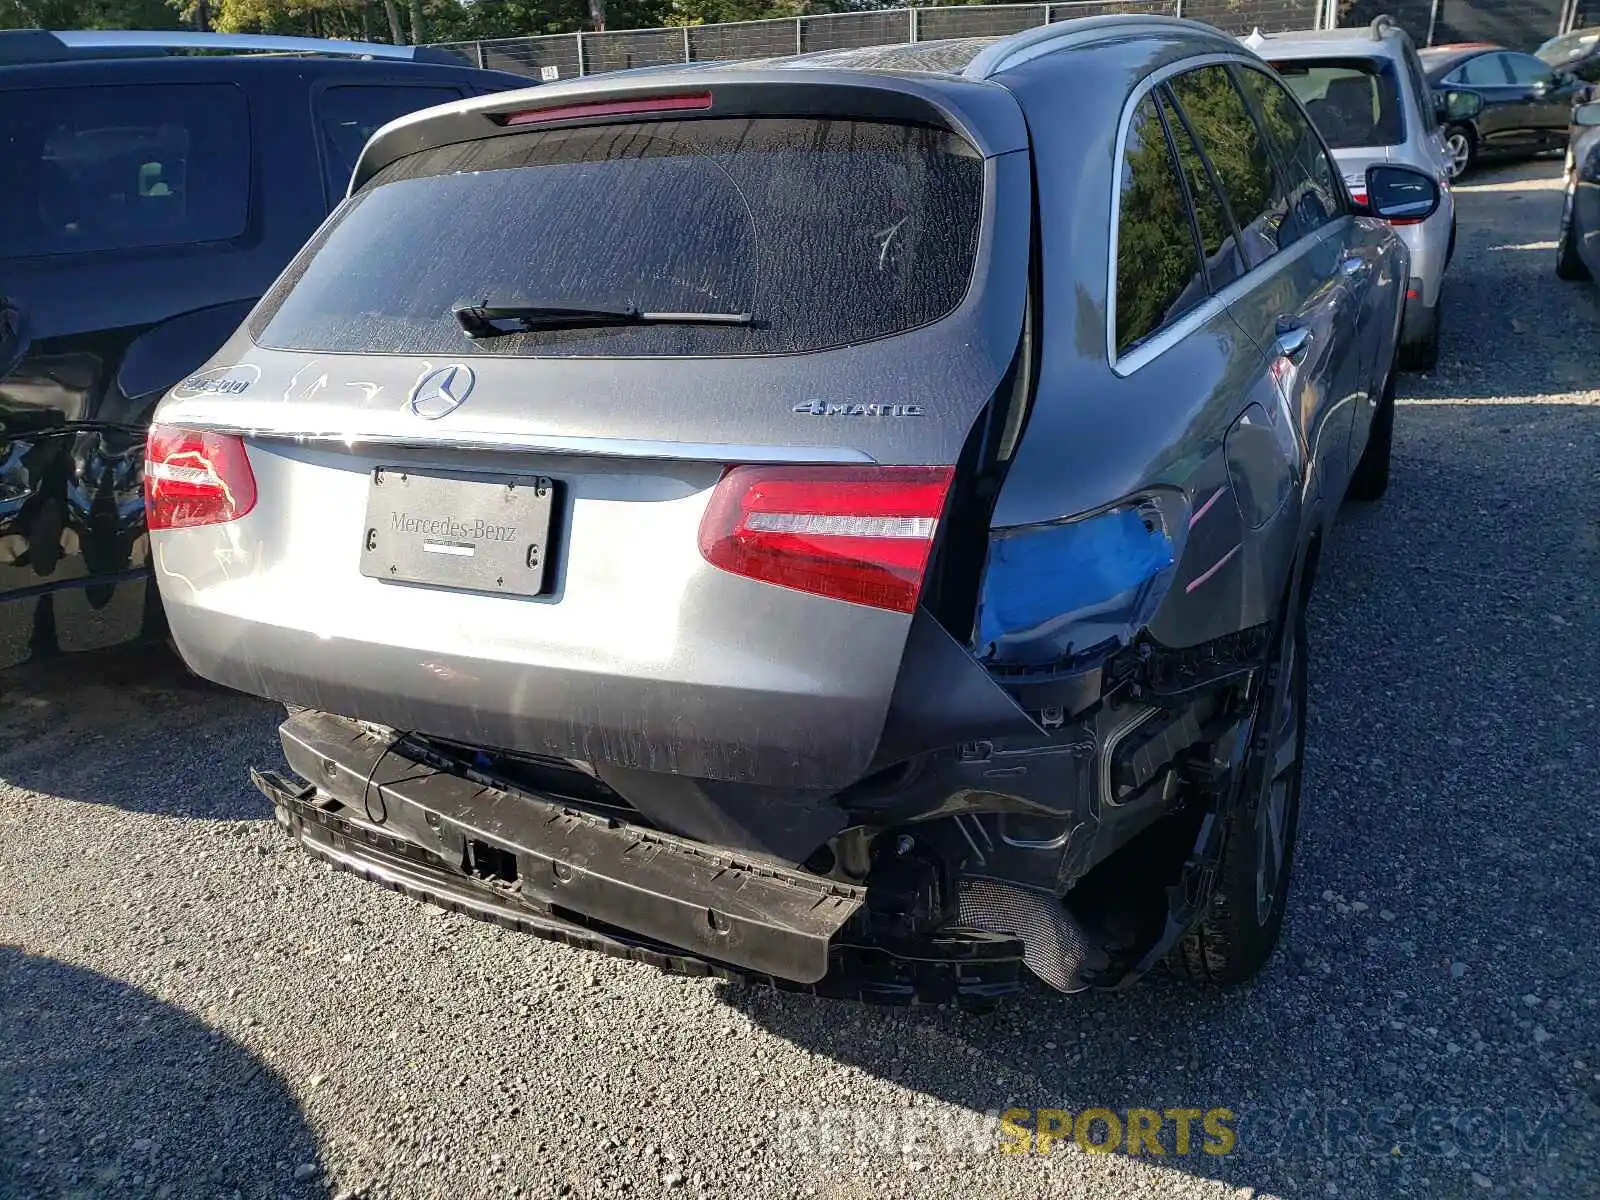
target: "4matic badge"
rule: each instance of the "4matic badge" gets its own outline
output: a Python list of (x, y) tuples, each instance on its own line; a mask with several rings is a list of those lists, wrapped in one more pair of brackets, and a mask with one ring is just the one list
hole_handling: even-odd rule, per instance
[(795, 404), (791, 409), (795, 414), (816, 416), (873, 417), (920, 417), (924, 415), (924, 407), (918, 404), (897, 404), (825, 402), (818, 399)]

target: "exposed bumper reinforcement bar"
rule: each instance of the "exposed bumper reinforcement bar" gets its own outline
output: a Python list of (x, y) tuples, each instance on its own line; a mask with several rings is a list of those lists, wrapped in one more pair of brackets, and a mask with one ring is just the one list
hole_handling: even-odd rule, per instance
[(291, 769), (336, 801), (351, 819), (390, 833), (431, 855), (444, 868), (457, 867), (465, 879), (483, 878), (492, 888), (541, 911), (568, 912), (749, 970), (815, 983), (827, 972), (829, 941), (861, 907), (865, 890), (728, 854), (713, 853), (686, 840), (522, 792), (490, 787), (408, 757), (398, 743), (339, 717), (307, 710), (284, 721), (279, 734)]
[[(504, 927), (654, 966), (669, 973), (745, 980), (784, 989), (892, 1004), (953, 1002), (969, 1008), (986, 1008), (1022, 987), (1022, 945), (1016, 938), (960, 929), (896, 944), (859, 936), (865, 890), (717, 851), (517, 790), (484, 784), (405, 755), (396, 739), (377, 736), (353, 721), (305, 711), (283, 723), (280, 738), (298, 781), (267, 771), (252, 771), (253, 782), (274, 804), (280, 820), (313, 856), (397, 891)], [(482, 878), (482, 852), (499, 871)]]

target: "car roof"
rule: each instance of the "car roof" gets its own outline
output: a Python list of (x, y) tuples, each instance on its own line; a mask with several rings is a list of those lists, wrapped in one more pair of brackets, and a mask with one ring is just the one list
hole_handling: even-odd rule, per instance
[[(501, 123), (520, 106), (541, 109), (665, 94), (677, 89), (702, 91), (713, 82), (730, 92), (760, 89), (775, 94), (835, 88), (877, 97), (876, 110), (906, 112), (910, 104), (941, 110), (954, 128), (963, 128), (981, 149), (985, 144), (977, 129), (1011, 127), (1018, 117), (1017, 102), (1002, 86), (1005, 74), (1046, 55), (1144, 37), (1193, 47), (1195, 53), (1220, 52), (1250, 54), (1235, 38), (1198, 21), (1160, 16), (1121, 14), (1067, 19), (1006, 36), (961, 38), (826, 51), (764, 59), (694, 63), (581, 77), (539, 87), (537, 99), (512, 93), (449, 104), (401, 117), (376, 132), (364, 151), (351, 184), (354, 189), (397, 158), (441, 145), (482, 137), (484, 119)], [(1092, 75), (1084, 86), (1096, 86)]]
[[(110, 83), (162, 84), (199, 78), (267, 86), (303, 87), (310, 80), (467, 87), (488, 93), (535, 88), (539, 81), (508, 72), (478, 68), (456, 53), (420, 54), (427, 47), (400, 47), (296, 38), (261, 38), (248, 35), (153, 34), (147, 41), (120, 31), (107, 31), (104, 40), (36, 30), (0, 31), (0, 87), (11, 90), (39, 87), (90, 87)], [(228, 47), (241, 42), (251, 47), (248, 52)], [(180, 39), (173, 48), (167, 44), (173, 37)], [(219, 52), (193, 53), (196, 48)]]
[(448, 65), (460, 67), (473, 66), (462, 53), (438, 47), (391, 45), (340, 40), (268, 35), (202, 33), (185, 31), (0, 29), (0, 67), (59, 63), (171, 57), (194, 57), (196, 51), (207, 55), (308, 56)]
[(1542, 58), (1558, 45), (1568, 48), (1561, 61), (1573, 61), (1590, 57), (1600, 53), (1600, 25), (1581, 28), (1575, 28), (1567, 33), (1550, 38), (1533, 52)]
[(756, 60), (731, 60), (705, 65), (708, 71), (733, 70), (757, 66), (780, 70), (830, 70), (893, 74), (904, 73), (961, 76), (981, 52), (1005, 39), (999, 36), (975, 36), (924, 41), (913, 43), (820, 51)]

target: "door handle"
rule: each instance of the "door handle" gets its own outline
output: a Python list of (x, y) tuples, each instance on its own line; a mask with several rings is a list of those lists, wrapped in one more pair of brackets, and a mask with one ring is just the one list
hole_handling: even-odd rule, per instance
[(1301, 325), (1286, 325), (1280, 323), (1274, 344), (1276, 354), (1298, 364), (1303, 360), (1313, 340), (1313, 333), (1308, 327)]

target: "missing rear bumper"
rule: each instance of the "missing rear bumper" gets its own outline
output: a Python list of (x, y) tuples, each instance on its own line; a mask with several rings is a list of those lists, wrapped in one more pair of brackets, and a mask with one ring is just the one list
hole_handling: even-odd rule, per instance
[(307, 783), (270, 772), (252, 772), (255, 783), (273, 802), (281, 822), (313, 856), (405, 894), (511, 929), (655, 966), (670, 973), (746, 980), (784, 989), (884, 1003), (949, 1003), (983, 1009), (1023, 986), (1023, 945), (1017, 938), (958, 927), (906, 938), (873, 937), (863, 908), (865, 891), (767, 861), (717, 851), (653, 830), (520, 790), (490, 786), (410, 756), (400, 740), (378, 736), (342, 718), (306, 711), (286, 720), (280, 733), (291, 766)]

